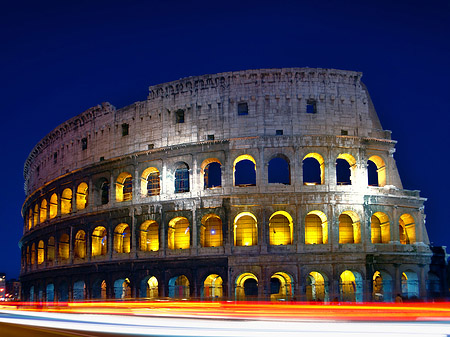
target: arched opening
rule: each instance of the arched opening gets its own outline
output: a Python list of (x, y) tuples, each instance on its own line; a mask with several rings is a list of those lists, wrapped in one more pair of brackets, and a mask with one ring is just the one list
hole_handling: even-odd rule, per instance
[(248, 212), (242, 212), (235, 217), (234, 222), (234, 246), (252, 246), (258, 244), (258, 240), (257, 236), (258, 232), (257, 227), (257, 219), (252, 213)]
[(280, 155), (270, 160), (268, 164), (268, 183), (277, 183), (281, 184), (290, 185), (290, 167), (289, 160), (284, 156)]
[(372, 297), (372, 301), (383, 302), (381, 301), (388, 302), (392, 301), (392, 288), (393, 284), (391, 275), (383, 271), (376, 271), (373, 275)]
[(117, 279), (114, 283), (114, 298), (117, 299), (127, 299), (131, 298), (131, 284), (129, 278), (124, 278), (126, 279)]
[(242, 300), (256, 298), (258, 297), (258, 279), (254, 274), (250, 273), (243, 273), (236, 279), (235, 288), (235, 294), (236, 300)]
[(55, 240), (53, 236), (48, 239), (47, 248), (47, 262), (53, 262), (55, 258)]
[(53, 302), (54, 300), (54, 284), (48, 284), (46, 287), (46, 301), (49, 302)]
[(190, 296), (190, 284), (188, 278), (184, 275), (179, 275), (181, 276), (176, 276), (171, 278), (169, 281), (169, 297), (172, 298), (189, 298)]
[(59, 247), (58, 255), (60, 260), (68, 260), (69, 258), (70, 249), (69, 242), (69, 235), (65, 233), (61, 235), (58, 244), (58, 249)]
[(63, 190), (61, 198), (61, 214), (68, 214), (72, 212), (72, 190), (69, 188), (67, 188)]
[(350, 302), (362, 302), (362, 296), (363, 292), (362, 285), (362, 278), (359, 273), (354, 271), (346, 270), (340, 276), (340, 281), (339, 285), (341, 301)]
[(249, 155), (241, 155), (236, 158), (233, 164), (234, 180), (234, 186), (256, 186), (256, 163), (253, 157)]
[(360, 243), (361, 238), (360, 231), (360, 223), (359, 218), (355, 212), (351, 211), (344, 211), (339, 217), (339, 244), (345, 244)]
[(76, 199), (77, 210), (82, 210), (86, 208), (88, 204), (88, 185), (84, 182), (83, 182), (79, 184), (77, 188)]
[(418, 299), (419, 297), (419, 282), (417, 274), (414, 272), (409, 270), (402, 273), (401, 283), (402, 295), (403, 298), (412, 299)]
[(175, 168), (175, 193), (182, 193), (189, 192), (190, 188), (189, 179), (189, 167), (186, 163), (182, 162), (183, 163), (178, 163)]
[(116, 183), (116, 201), (119, 202), (127, 201), (132, 200), (132, 191), (133, 187), (132, 182), (132, 176), (130, 173), (126, 172), (122, 172), (118, 177)]
[(86, 289), (85, 282), (81, 280), (77, 281), (73, 284), (73, 299), (76, 300), (84, 300), (85, 298)]
[(131, 240), (130, 229), (127, 223), (122, 223), (118, 225), (117, 225), (114, 232), (114, 251), (118, 253), (130, 253)]
[(386, 185), (386, 168), (384, 160), (380, 157), (375, 155), (370, 157), (367, 163), (368, 179), (368, 185), (371, 186), (378, 186), (382, 187)]
[(211, 158), (204, 160), (201, 166), (201, 172), (204, 178), (204, 189), (208, 189), (217, 187), (221, 187), (221, 168), (222, 166), (220, 161), (216, 158)]
[(34, 292), (34, 286), (31, 286), (29, 292), (29, 299), (30, 301), (34, 301), (35, 300), (34, 295), (35, 295)]
[(322, 211), (314, 210), (309, 212), (305, 218), (305, 244), (328, 244), (328, 224), (326, 215)]
[(371, 242), (375, 244), (376, 243), (390, 243), (390, 225), (388, 216), (382, 212), (377, 212), (372, 215), (371, 220)]
[(49, 212), (50, 219), (51, 219), (55, 218), (57, 214), (58, 204), (58, 198), (56, 193), (53, 193), (50, 199), (50, 203)]
[(416, 237), (415, 222), (413, 217), (409, 214), (404, 214), (400, 217), (399, 222), (399, 231), (400, 237), (399, 237), (401, 245), (402, 244), (412, 244), (416, 242)]
[(303, 175), (303, 181), (304, 185), (319, 185), (324, 184), (325, 180), (325, 174), (324, 169), (325, 171), (324, 159), (320, 154), (316, 153), (308, 153), (303, 159), (302, 163)]
[(442, 295), (442, 290), (440, 278), (435, 274), (433, 272), (429, 272), (428, 275), (426, 284), (427, 294), (427, 298), (430, 299), (439, 299)]
[(186, 249), (190, 248), (190, 225), (188, 220), (184, 217), (176, 217), (169, 222), (168, 235), (168, 249)]
[(37, 226), (39, 222), (39, 205), (37, 204), (36, 203), (34, 207), (33, 218), (34, 226)]
[(146, 169), (145, 169), (141, 177), (141, 195), (145, 197), (146, 196), (155, 196), (160, 194), (160, 174), (159, 170), (155, 167), (150, 167)]
[(31, 263), (33, 266), (36, 262), (36, 246), (34, 242), (31, 247)]
[(284, 272), (277, 272), (272, 275), (270, 281), (270, 300), (291, 300), (293, 296), (293, 281), (292, 277), (288, 274)]
[(288, 212), (282, 211), (277, 211), (270, 216), (269, 223), (269, 239), (270, 245), (288, 245), (292, 244), (293, 232), (293, 222), (292, 218)]
[(92, 245), (92, 256), (95, 256), (106, 255), (107, 251), (107, 233), (106, 228), (102, 226), (97, 226), (94, 230), (91, 237)]
[(311, 271), (306, 278), (306, 297), (307, 301), (328, 302), (329, 300), (328, 277), (327, 279), (326, 275), (316, 271)]
[(148, 220), (141, 224), (140, 231), (140, 247), (141, 251), (159, 251), (159, 226), (157, 222), (153, 220)]
[(107, 285), (105, 280), (98, 279), (93, 283), (92, 288), (92, 298), (95, 299), (107, 299)]
[(99, 179), (96, 185), (98, 188), (99, 194), (99, 198), (98, 202), (100, 205), (104, 205), (109, 203), (109, 196), (110, 186), (109, 181), (105, 178), (103, 177)]
[(44, 262), (45, 258), (44, 241), (40, 240), (38, 243), (37, 260), (38, 265), (42, 264)]
[(68, 287), (68, 283), (65, 281), (63, 281), (59, 284), (58, 289), (58, 301), (63, 302), (67, 302), (69, 299)]
[(206, 277), (206, 278), (203, 284), (202, 293), (202, 298), (210, 298), (214, 299), (223, 297), (223, 287), (222, 289), (223, 282), (222, 278), (219, 275), (215, 274), (211, 274)]
[(46, 221), (47, 219), (47, 202), (44, 198), (41, 203), (40, 210), (40, 223), (42, 223)]
[(86, 235), (84, 231), (80, 230), (76, 233), (75, 237), (74, 252), (75, 258), (85, 259), (86, 255)]
[(33, 213), (32, 208), (30, 208), (28, 214), (28, 229), (31, 230), (33, 226)]
[(210, 213), (202, 217), (200, 231), (200, 243), (201, 247), (218, 247), (222, 246), (223, 239), (222, 228), (222, 222), (219, 216), (215, 214)]
[(158, 279), (154, 276), (150, 276), (145, 278), (144, 278), (141, 283), (141, 292), (140, 297), (144, 298), (153, 299), (158, 298), (159, 296)]
[(30, 246), (27, 246), (26, 251), (26, 260), (27, 266), (30, 266), (31, 262), (30, 257)]
[(356, 161), (352, 155), (348, 154), (339, 154), (336, 161), (336, 180), (338, 185), (351, 185), (354, 176), (354, 172), (356, 168)]

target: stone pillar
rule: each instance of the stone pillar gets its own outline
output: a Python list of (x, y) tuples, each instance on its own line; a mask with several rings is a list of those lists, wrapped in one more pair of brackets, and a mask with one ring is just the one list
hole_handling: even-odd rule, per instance
[(109, 197), (109, 203), (113, 205), (116, 203), (116, 181), (114, 180), (114, 176), (112, 171), (110, 175), (110, 180)]
[(394, 279), (393, 292), (393, 296), (394, 300), (398, 293), (399, 294), (401, 295), (402, 294), (401, 283), (401, 276), (399, 266), (401, 265), (397, 264), (394, 264), (395, 272)]
[(78, 208), (77, 210), (77, 187), (78, 186), (74, 185), (71, 187), (73, 192), (72, 191), (71, 208), (72, 208), (70, 213), (74, 213), (77, 212)]
[(393, 213), (393, 219), (390, 219), (391, 225), (391, 243), (395, 243), (399, 244), (400, 243), (399, 230), (399, 216), (398, 207), (396, 204), (393, 208), (392, 215)]
[(424, 299), (427, 298), (426, 279), (427, 277), (425, 269), (425, 265), (421, 264), (419, 266), (420, 270), (419, 281), (419, 298), (420, 298)]

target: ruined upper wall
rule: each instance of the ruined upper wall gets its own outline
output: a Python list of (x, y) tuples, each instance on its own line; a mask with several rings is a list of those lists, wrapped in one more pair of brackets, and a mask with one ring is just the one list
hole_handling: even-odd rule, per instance
[[(24, 169), (25, 191), (27, 195), (47, 182), (72, 171), (100, 161), (154, 148), (203, 141), (213, 138), (217, 140), (253, 136), (275, 136), (281, 129), (284, 136), (313, 135), (342, 135), (376, 138), (390, 138), (389, 133), (383, 131), (366, 89), (360, 80), (362, 73), (330, 69), (296, 68), (284, 68), (241, 71), (191, 77), (150, 87), (148, 99), (117, 110), (108, 103), (91, 108), (57, 127), (38, 143), (27, 158)], [(238, 103), (247, 103), (248, 115), (238, 115)], [(307, 113), (307, 104), (314, 102), (317, 113)], [(179, 114), (183, 115), (183, 124), (176, 119)], [(124, 128), (127, 124), (128, 134), (124, 135)]]

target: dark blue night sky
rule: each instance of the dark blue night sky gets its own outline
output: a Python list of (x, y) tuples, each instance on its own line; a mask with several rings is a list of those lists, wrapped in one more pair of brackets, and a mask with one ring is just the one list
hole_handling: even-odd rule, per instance
[(148, 86), (193, 75), (259, 68), (306, 67), (336, 68), (364, 72), (363, 81), (368, 87), (384, 129), (392, 130), (392, 138), (398, 141), (395, 157), (405, 189), (421, 190), (421, 196), (426, 197), (427, 228), (430, 239), (436, 245), (450, 245), (450, 226), (448, 219), (450, 180), (447, 170), (449, 166), (450, 86), (450, 1), (257, 1), (116, 1), (112, 0), (42, 1), (17, 1), (3, 2), (0, 12), (0, 75), (1, 115), (3, 119), (1, 136), (2, 156), (1, 175), (3, 179), (0, 207), (2, 216), (1, 257), (0, 272), (6, 272), (8, 278), (18, 277), (20, 261), (18, 242), (22, 234), (23, 221), (20, 212), (24, 199), (22, 170), (24, 162), (35, 144), (60, 123), (101, 102), (108, 101), (119, 108), (147, 98)]

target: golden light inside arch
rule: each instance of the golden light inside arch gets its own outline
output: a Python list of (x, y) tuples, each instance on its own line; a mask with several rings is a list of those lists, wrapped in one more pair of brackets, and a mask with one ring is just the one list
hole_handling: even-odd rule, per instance
[(143, 171), (140, 179), (141, 183), (141, 195), (143, 196), (147, 196), (148, 192), (147, 187), (148, 182), (148, 178), (150, 174), (158, 173), (159, 175), (159, 170), (155, 167), (149, 167)]
[[(324, 212), (317, 210), (313, 210), (308, 213), (305, 219), (305, 244), (328, 244), (328, 225), (327, 218)], [(308, 215), (313, 215), (317, 216), (320, 220), (320, 225), (317, 221), (317, 218), (312, 217), (312, 220)]]
[(349, 163), (350, 167), (352, 167), (356, 165), (356, 159), (350, 154), (346, 153), (342, 153), (337, 156), (337, 159), (343, 159), (347, 161)]
[[(239, 245), (246, 246), (257, 245), (257, 219), (252, 213), (248, 212), (241, 212), (235, 217), (234, 222), (234, 242), (235, 246)], [(243, 216), (248, 216), (254, 220), (254, 224), (244, 223), (242, 228), (238, 228), (238, 222)]]
[[(270, 235), (270, 245), (288, 245), (292, 244), (293, 232), (293, 221), (292, 217), (288, 212), (284, 211), (276, 211), (271, 215), (269, 219)], [(272, 223), (273, 219), (276, 215), (280, 215), (284, 217), (288, 220), (289, 232), (290, 233), (286, 233), (284, 224), (279, 222), (275, 223)]]
[(204, 172), (204, 171), (207, 166), (208, 165), (212, 163), (217, 163), (221, 165), (222, 167), (222, 165), (221, 161), (217, 158), (208, 158), (203, 161), (200, 167), (200, 172), (203, 176)]

